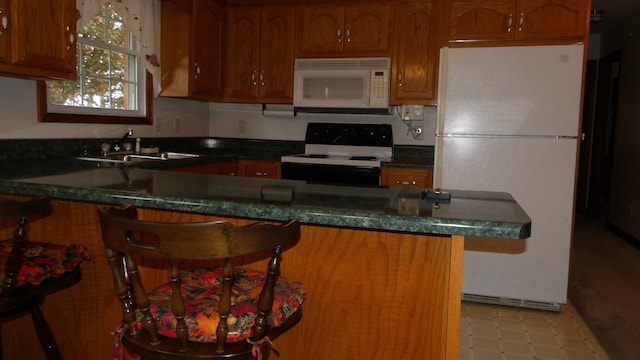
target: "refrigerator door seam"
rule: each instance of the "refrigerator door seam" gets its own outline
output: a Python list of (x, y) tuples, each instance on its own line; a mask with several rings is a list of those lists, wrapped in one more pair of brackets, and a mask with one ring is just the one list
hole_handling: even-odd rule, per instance
[(499, 134), (463, 134), (455, 133), (457, 134), (447, 133), (436, 133), (435, 135), (436, 137), (449, 138), (525, 138), (548, 139), (577, 139), (577, 136), (551, 135), (523, 135), (511, 134), (507, 135)]

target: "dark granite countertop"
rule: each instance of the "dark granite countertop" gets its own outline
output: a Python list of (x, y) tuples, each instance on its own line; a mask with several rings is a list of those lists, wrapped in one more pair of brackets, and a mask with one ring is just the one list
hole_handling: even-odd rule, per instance
[(311, 184), (299, 181), (185, 173), (167, 170), (194, 162), (214, 161), (227, 158), (239, 158), (234, 151), (212, 150), (200, 158), (187, 160), (154, 161), (137, 166), (98, 166), (94, 163), (70, 158), (23, 161), (0, 161), (0, 192), (17, 194), (49, 196), (55, 198), (118, 204), (129, 203), (144, 207), (257, 219), (276, 220), (297, 219), (307, 224), (447, 235), (456, 234), (474, 236), (522, 239), (530, 236), (530, 218), (508, 193), (451, 191), (451, 202), (430, 203), (420, 197), (425, 189), (407, 189), (396, 187), (364, 187)]

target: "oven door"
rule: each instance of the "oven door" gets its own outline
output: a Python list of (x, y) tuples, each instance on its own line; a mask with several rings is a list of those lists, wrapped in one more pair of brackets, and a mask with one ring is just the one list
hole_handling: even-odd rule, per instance
[(343, 165), (311, 164), (282, 162), (281, 167), (281, 179), (302, 180), (312, 183), (337, 184), (358, 185), (370, 185), (379, 186), (381, 179), (381, 172), (379, 167), (362, 167)]

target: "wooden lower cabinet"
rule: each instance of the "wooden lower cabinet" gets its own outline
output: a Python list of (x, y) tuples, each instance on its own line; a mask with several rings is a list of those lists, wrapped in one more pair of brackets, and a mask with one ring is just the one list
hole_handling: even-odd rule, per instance
[(410, 187), (431, 188), (433, 185), (433, 173), (432, 169), (416, 168), (396, 168), (382, 167), (382, 177), (381, 182), (383, 186), (399, 186)]
[[(332, 227), (307, 224), (301, 227), (301, 238), (297, 244), (283, 253), (282, 276), (304, 283), (307, 294), (301, 321), (275, 341), (279, 349), (278, 360), (321, 359), (427, 359), (458, 360), (458, 350), (464, 237)], [(53, 198), (51, 216), (29, 222), (29, 236), (57, 243), (77, 243), (86, 246), (93, 259), (82, 264), (82, 281), (71, 288), (47, 296), (41, 308), (51, 327), (63, 358), (69, 360), (113, 360), (113, 332), (122, 317), (101, 239), (97, 209), (107, 204)], [(44, 358), (28, 313), (0, 323), (5, 358), (40, 360)], [(245, 225), (258, 220), (143, 208), (139, 218), (150, 221), (179, 222), (225, 220), (237, 225)], [(145, 264), (139, 268), (144, 285), (149, 288), (167, 281), (163, 265)], [(264, 270), (266, 260), (247, 259), (246, 267)], [(9, 238), (16, 224), (6, 224), (0, 228), (0, 237)], [(137, 359), (126, 352), (125, 359)]]

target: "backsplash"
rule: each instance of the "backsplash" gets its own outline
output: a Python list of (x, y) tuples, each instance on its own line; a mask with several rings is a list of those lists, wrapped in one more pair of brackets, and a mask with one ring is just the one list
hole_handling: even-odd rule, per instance
[[(244, 139), (200, 137), (187, 137), (185, 138), (143, 138), (140, 144), (144, 147), (159, 147), (161, 151), (192, 152), (205, 151), (213, 149), (222, 149), (231, 151), (241, 157), (251, 157), (259, 154), (261, 158), (269, 157), (276, 158), (282, 155), (300, 154), (304, 152), (304, 141)], [(86, 154), (100, 154), (100, 144), (104, 142), (112, 143), (119, 139), (109, 138), (107, 139), (28, 139), (0, 140), (0, 160), (39, 160), (78, 156)], [(411, 146), (395, 145), (394, 150), (394, 157), (402, 158), (404, 162), (409, 162), (417, 164), (433, 164), (433, 146)]]

